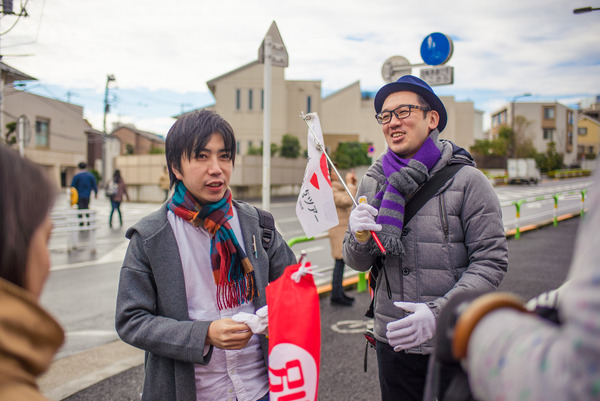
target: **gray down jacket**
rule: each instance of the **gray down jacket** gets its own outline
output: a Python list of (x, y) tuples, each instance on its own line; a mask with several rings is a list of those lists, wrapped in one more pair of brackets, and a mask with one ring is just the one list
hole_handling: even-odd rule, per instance
[[(498, 287), (507, 271), (508, 251), (499, 201), (494, 189), (484, 174), (474, 167), (474, 163), (468, 152), (443, 139), (442, 157), (430, 172), (434, 174), (447, 164), (456, 163), (466, 164), (429, 200), (403, 229), (402, 241), (405, 251), (404, 256), (388, 255), (384, 261), (384, 269), (377, 278), (374, 302), (374, 331), (376, 339), (387, 344), (386, 331), (387, 323), (406, 317), (406, 312), (396, 307), (392, 302), (401, 301), (427, 304), (437, 318), (441, 309), (452, 296), (465, 291), (493, 291)], [(370, 251), (374, 248), (372, 239), (364, 245), (357, 242), (348, 230), (344, 238), (343, 256), (346, 263), (355, 270), (368, 271), (374, 263), (377, 256)], [(380, 158), (367, 172), (361, 181), (356, 197), (366, 196), (369, 204), (385, 181)], [(407, 351), (411, 353), (428, 354), (432, 353), (432, 340)]]

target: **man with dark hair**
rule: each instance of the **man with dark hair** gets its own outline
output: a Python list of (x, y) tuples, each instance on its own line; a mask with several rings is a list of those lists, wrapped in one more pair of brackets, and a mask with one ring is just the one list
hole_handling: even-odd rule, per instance
[(77, 190), (78, 196), (78, 209), (89, 209), (90, 200), (92, 189), (95, 193), (95, 197), (97, 200), (98, 193), (98, 189), (96, 180), (93, 174), (87, 171), (87, 164), (81, 161), (78, 165), (80, 171), (72, 178), (71, 186)]
[(265, 241), (267, 228), (262, 225), (260, 217), (267, 214), (246, 203), (233, 200), (229, 187), (236, 151), (236, 142), (233, 130), (229, 123), (212, 111), (202, 110), (184, 115), (171, 128), (166, 139), (166, 157), (171, 183), (174, 188), (173, 196), (157, 211), (142, 219), (127, 231), (126, 235), (131, 241), (121, 270), (116, 313), (116, 331), (124, 341), (146, 351), (146, 364), (142, 400), (233, 400), (246, 401), (267, 400), (269, 387), (267, 365), (268, 341), (261, 331), (240, 319), (240, 315), (263, 317), (266, 303), (265, 286), (280, 276), (286, 267), (296, 263), (295, 256), (276, 229), (269, 229), (269, 241)]
[[(422, 400), (427, 368), (438, 313), (451, 297), (467, 291), (493, 291), (498, 287), (507, 270), (508, 252), (498, 197), (484, 174), (475, 168), (471, 156), (463, 149), (438, 137), (447, 124), (447, 114), (443, 103), (428, 85), (417, 77), (408, 75), (382, 87), (374, 99), (377, 122), (381, 125), (388, 149), (369, 169), (359, 185), (357, 197), (366, 199), (352, 211), (344, 241), (343, 256), (348, 266), (363, 272), (376, 265), (379, 270), (376, 283), (374, 309), (374, 327), (382, 400)], [(444, 182), (408, 222), (404, 224), (406, 208), (422, 187), (452, 165), (464, 165)], [(445, 391), (455, 371), (447, 369), (441, 371), (441, 395)], [(375, 230), (386, 251), (383, 256), (369, 232)]]

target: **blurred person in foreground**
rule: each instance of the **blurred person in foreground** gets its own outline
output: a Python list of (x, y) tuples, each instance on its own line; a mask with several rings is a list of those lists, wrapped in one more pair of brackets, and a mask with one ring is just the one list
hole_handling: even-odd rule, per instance
[(334, 203), (335, 203), (339, 224), (329, 230), (329, 236), (332, 256), (334, 259), (334, 268), (332, 276), (332, 288), (330, 300), (331, 304), (345, 306), (353, 306), (354, 298), (345, 294), (343, 286), (343, 277), (345, 265), (342, 254), (342, 250), (344, 234), (348, 226), (348, 220), (353, 204), (352, 198), (356, 195), (357, 176), (352, 172), (346, 173), (345, 182), (347, 187), (351, 194), (347, 193), (340, 179), (332, 168), (330, 172)]
[(264, 333), (266, 324), (253, 325), (241, 317), (253, 316), (264, 324), (267, 284), (281, 276), (287, 266), (296, 263), (296, 258), (277, 230), (272, 230), (268, 250), (263, 244), (264, 228), (260, 226), (260, 211), (253, 206), (233, 199), (229, 185), (234, 166), (236, 142), (232, 126), (219, 115), (208, 109), (185, 114), (173, 124), (166, 137), (166, 158), (174, 194), (159, 210), (145, 217), (128, 230), (126, 235), (130, 242), (121, 271), (116, 309), (116, 329), (123, 341), (146, 351), (144, 384), (142, 400), (209, 401), (231, 399), (241, 401), (268, 400), (269, 385), (267, 365), (268, 343)]
[(574, 256), (566, 282), (556, 290), (545, 293), (529, 301), (527, 305), (510, 294), (503, 293), (467, 298), (450, 303), (442, 312), (453, 329), (440, 325), (437, 336), (442, 339), (446, 333), (454, 333), (450, 337), (451, 358), (461, 361), (463, 367), (468, 374), (470, 387), (473, 395), (477, 401), (508, 400), (552, 400), (587, 401), (600, 400), (600, 237), (597, 232), (600, 225), (600, 174), (596, 174), (588, 203), (589, 209), (582, 219), (575, 246)]
[(52, 228), (50, 213), (56, 194), (55, 189), (43, 172), (33, 163), (21, 157), (14, 151), (0, 144), (0, 232), (0, 400), (22, 401), (45, 400), (36, 383), (36, 378), (48, 369), (56, 352), (63, 343), (64, 333), (59, 324), (39, 305), (39, 298), (49, 273), (50, 259), (47, 246)]
[(163, 171), (159, 177), (159, 181), (158, 183), (160, 190), (162, 190), (164, 194), (164, 202), (168, 199), (170, 187), (170, 179), (168, 170), (166, 166), (163, 166)]
[[(430, 355), (433, 349), (433, 339), (440, 310), (453, 296), (465, 292), (495, 291), (507, 272), (508, 250), (498, 197), (486, 176), (476, 168), (469, 153), (449, 141), (438, 138), (447, 124), (447, 113), (441, 100), (425, 82), (415, 76), (407, 75), (380, 88), (374, 100), (377, 121), (381, 126), (388, 149), (368, 170), (358, 186), (357, 197), (366, 197), (367, 202), (359, 204), (351, 213), (343, 250), (344, 259), (349, 266), (360, 271), (367, 271), (377, 262), (379, 267), (374, 298), (374, 328), (382, 400), (422, 400)], [(405, 208), (417, 191), (446, 167), (453, 164), (463, 164), (420, 209), (408, 224), (404, 225)], [(441, 371), (442, 394), (458, 371), (453, 366)], [(369, 231), (375, 231), (383, 244), (387, 255), (382, 255)]]

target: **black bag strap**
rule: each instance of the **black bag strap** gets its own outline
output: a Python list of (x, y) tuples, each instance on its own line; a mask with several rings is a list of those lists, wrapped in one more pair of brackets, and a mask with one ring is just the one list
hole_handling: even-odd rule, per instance
[(262, 245), (265, 250), (269, 249), (272, 243), (275, 227), (274, 219), (271, 213), (258, 208), (256, 208), (259, 215), (259, 224), (263, 230)]
[(437, 192), (449, 179), (453, 177), (458, 170), (464, 166), (464, 164), (449, 164), (442, 168), (427, 181), (415, 194), (407, 203), (406, 205), (403, 224), (405, 228), (408, 223), (418, 212)]

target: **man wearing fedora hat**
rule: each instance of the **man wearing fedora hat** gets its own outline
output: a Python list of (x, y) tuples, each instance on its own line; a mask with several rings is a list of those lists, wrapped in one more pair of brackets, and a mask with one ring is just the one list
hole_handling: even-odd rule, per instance
[[(450, 298), (458, 294), (470, 291), (482, 292), (496, 290), (507, 270), (508, 252), (498, 197), (484, 174), (475, 168), (473, 160), (467, 151), (439, 137), (447, 123), (447, 112), (442, 102), (427, 83), (409, 74), (381, 87), (374, 100), (377, 121), (381, 125), (388, 149), (369, 169), (359, 184), (356, 197), (366, 199), (352, 211), (344, 240), (343, 255), (348, 266), (365, 272), (375, 265), (378, 269), (374, 299), (374, 330), (382, 400), (422, 400), (429, 358), (432, 351), (437, 315)], [(446, 179), (410, 220), (404, 225), (405, 210), (415, 195), (431, 178), (457, 164), (462, 167)], [(444, 392), (456, 371), (443, 366), (441, 374), (440, 395)], [(375, 231), (386, 251), (383, 255), (372, 238), (371, 231)]]

